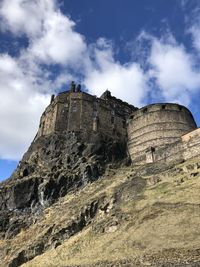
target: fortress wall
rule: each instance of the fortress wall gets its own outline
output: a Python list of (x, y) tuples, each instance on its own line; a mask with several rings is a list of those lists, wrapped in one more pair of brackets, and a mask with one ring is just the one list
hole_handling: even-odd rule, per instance
[(55, 126), (57, 114), (57, 105), (55, 104), (56, 105), (51, 105), (47, 107), (47, 108), (43, 114), (40, 120), (39, 131), (38, 129), (37, 137), (41, 137), (40, 136), (49, 134), (55, 130)]
[[(164, 146), (160, 147), (157, 148), (153, 153), (153, 161), (149, 163), (158, 162), (163, 162), (167, 163), (174, 162), (179, 162), (184, 160), (183, 151), (183, 145), (181, 141), (181, 139), (179, 139), (179, 140), (171, 144), (168, 144)], [(148, 163), (147, 158), (146, 153), (140, 153), (136, 155), (135, 156), (133, 163), (135, 165), (140, 165)]]
[(62, 131), (67, 130), (68, 124), (69, 104), (70, 105), (69, 97), (69, 93), (65, 92), (62, 92), (56, 97), (53, 103), (54, 104), (57, 106), (57, 114), (55, 124), (55, 130), (58, 131)]
[(80, 93), (70, 93), (69, 99), (70, 99), (69, 105), (68, 122), (67, 130), (70, 131), (80, 131), (81, 118), (82, 110), (82, 94)]
[[(143, 146), (145, 146), (149, 143), (152, 142), (152, 145), (154, 142), (155, 146), (157, 144), (161, 145), (162, 143), (164, 144), (171, 143), (171, 140), (178, 140), (182, 134), (183, 133), (183, 129), (173, 129), (173, 133), (172, 134), (172, 129), (160, 129), (156, 130), (152, 130), (147, 133), (144, 133), (142, 136), (142, 144), (141, 141), (141, 136), (136, 136), (138, 137), (133, 138), (129, 145), (131, 145), (135, 147), (137, 151), (141, 151), (143, 150)], [(187, 127), (186, 132), (188, 132), (188, 128)]]
[(66, 103), (67, 102), (69, 98), (70, 92), (69, 91), (65, 92), (67, 91), (63, 92), (62, 92), (58, 94), (54, 100), (55, 103), (59, 103), (57, 102), (62, 103)]
[(62, 117), (60, 120), (60, 116), (63, 117), (64, 117), (63, 110), (65, 106), (64, 102), (65, 103), (67, 103), (67, 101), (69, 94), (66, 92), (59, 94), (53, 101), (46, 109), (44, 113), (42, 115), (40, 121), (39, 130), (38, 128), (37, 138), (43, 135), (47, 135), (57, 130), (62, 128)]
[(55, 131), (81, 131), (90, 134), (94, 131), (123, 140), (127, 138), (127, 133), (126, 120), (129, 116), (136, 108), (123, 101), (111, 96), (110, 92), (106, 91), (106, 97), (100, 98), (91, 95), (84, 92), (75, 92), (69, 91), (67, 92), (63, 92), (53, 99), (50, 105), (46, 109), (41, 119), (41, 124), (37, 136), (46, 135), (51, 133)]
[(150, 147), (154, 147), (156, 151), (158, 148), (164, 146), (165, 148), (168, 144), (177, 142), (182, 135), (196, 128), (196, 124), (190, 111), (186, 108), (177, 104), (156, 104), (147, 106), (135, 112), (131, 115), (130, 120), (128, 126), (128, 136), (129, 140), (128, 142), (129, 152), (133, 161), (137, 159), (138, 153), (144, 153)]
[(99, 117), (102, 131), (106, 131), (106, 133), (114, 137), (119, 138), (125, 139), (127, 135), (126, 119), (130, 116), (130, 115), (136, 108), (114, 97), (111, 96), (106, 99), (99, 99)]
[(81, 131), (87, 132), (91, 132), (92, 131), (93, 119), (94, 107), (94, 103), (95, 97), (85, 93), (83, 93), (82, 96), (82, 102), (81, 119), (81, 127), (80, 125)]
[[(93, 124), (96, 117), (98, 126), (97, 127), (97, 131), (110, 136), (113, 136), (115, 127), (122, 134), (124, 135), (126, 131), (122, 130), (122, 118), (115, 115), (115, 111), (112, 115), (112, 111), (114, 111), (111, 106), (110, 103), (105, 101), (89, 95), (83, 94), (82, 111), (82, 118), (81, 122), (82, 124), (80, 128), (85, 129), (89, 132), (93, 131)], [(114, 116), (114, 120), (110, 119)]]
[(132, 161), (135, 161), (135, 157), (137, 157), (139, 153), (140, 154), (145, 154), (147, 149), (151, 147), (155, 148), (156, 149), (166, 147), (168, 144), (177, 142), (180, 138), (173, 138), (159, 139), (160, 138), (152, 140), (151, 140), (141, 144), (140, 146), (131, 146), (128, 142), (129, 152), (131, 156)]
[[(89, 132), (93, 131), (94, 121), (97, 121), (98, 126), (97, 127), (97, 131), (106, 135), (118, 138), (125, 138), (127, 134), (127, 130), (125, 126), (125, 120), (126, 116), (130, 115), (132, 109), (126, 106), (124, 108), (122, 100), (120, 103), (122, 105), (120, 106), (116, 99), (112, 100), (112, 97), (108, 99), (103, 99), (95, 97), (85, 93), (82, 93), (82, 108), (81, 125), (81, 129)], [(118, 109), (120, 112), (119, 114)]]
[(186, 160), (194, 157), (200, 154), (200, 128), (197, 129), (189, 133), (182, 136), (182, 141), (184, 150), (183, 155), (184, 159)]
[(97, 110), (98, 111), (99, 127), (99, 131), (106, 134), (111, 136), (113, 135), (114, 123), (111, 122), (111, 111), (110, 107), (106, 106), (105, 103), (101, 102), (99, 102)]
[(57, 119), (55, 123), (55, 130), (58, 131), (62, 131), (67, 130), (68, 124), (69, 105), (69, 101), (65, 103), (58, 103), (57, 106)]
[[(180, 161), (186, 160), (199, 156), (200, 152), (200, 128), (197, 129), (186, 134), (180, 137), (178, 141), (175, 142), (161, 147), (157, 147), (153, 153), (152, 154), (153, 162), (162, 162), (168, 163), (173, 162), (173, 163), (178, 162), (182, 162)], [(145, 153), (140, 153), (136, 155), (135, 155), (134, 159), (133, 164), (139, 165), (147, 163), (147, 158)]]
[[(147, 126), (149, 127), (144, 126), (140, 126), (142, 127), (137, 129), (131, 128), (129, 130), (129, 134), (132, 136), (134, 136), (134, 139), (137, 140), (137, 138), (141, 136), (141, 131), (144, 136), (149, 134), (150, 133), (154, 131), (158, 131), (156, 132), (162, 131), (163, 126), (165, 129), (165, 131), (177, 130), (184, 131), (188, 132), (188, 124), (183, 123), (179, 122), (173, 123), (175, 122), (154, 122), (151, 124)], [(130, 127), (130, 122), (129, 125)]]
[(154, 158), (155, 162), (174, 162), (178, 162), (183, 161), (184, 157), (183, 156), (183, 145), (181, 141), (181, 139), (180, 138), (177, 142), (170, 144), (162, 148), (160, 148), (156, 151), (155, 152)]

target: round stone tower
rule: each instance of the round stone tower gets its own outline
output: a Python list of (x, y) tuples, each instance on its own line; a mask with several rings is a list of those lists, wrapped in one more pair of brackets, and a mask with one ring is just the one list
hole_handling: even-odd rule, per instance
[(177, 104), (167, 103), (159, 104), (154, 104), (146, 106), (134, 112), (130, 117), (128, 124), (128, 146), (130, 155), (133, 162), (139, 161), (139, 158), (150, 150), (153, 152), (157, 149), (173, 143), (179, 140), (182, 135), (187, 133), (197, 128), (197, 126), (191, 113), (186, 107)]

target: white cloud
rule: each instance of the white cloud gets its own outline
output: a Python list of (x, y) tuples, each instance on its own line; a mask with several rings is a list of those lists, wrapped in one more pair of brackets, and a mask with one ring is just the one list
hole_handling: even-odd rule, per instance
[(77, 65), (81, 58), (84, 54), (86, 50), (86, 46), (83, 37), (79, 34), (75, 32), (72, 28), (73, 24), (70, 20), (59, 13), (54, 13), (45, 21), (43, 34), (38, 38), (33, 39), (31, 45), (29, 49), (29, 53), (36, 57), (36, 59), (42, 62), (49, 63), (53, 63), (66, 65), (70, 64), (73, 65)]
[(25, 75), (16, 61), (8, 55), (0, 55), (0, 78), (1, 82), (0, 95), (1, 93), (0, 102), (0, 138), (1, 142), (0, 149), (0, 158), (18, 159), (22, 154), (30, 143), (36, 133), (41, 113), (49, 101), (49, 95), (42, 94), (35, 90), (30, 78)]
[(46, 16), (54, 7), (54, 1), (42, 0), (44, 1), (32, 0), (33, 1), (25, 0), (3, 0), (0, 5), (0, 14), (2, 19), (4, 23), (3, 24), (4, 28), (9, 30), (15, 34), (26, 34), (30, 36), (40, 35), (43, 24), (44, 19), (45, 20)]
[(197, 50), (198, 54), (200, 53), (200, 22), (198, 23), (196, 23), (190, 27), (188, 31), (192, 36), (193, 47)]
[(97, 42), (93, 49), (93, 56), (95, 60), (93, 65), (87, 71), (86, 76), (84, 82), (87, 88), (90, 88), (90, 92), (99, 96), (107, 89), (110, 90), (113, 95), (123, 100), (138, 106), (142, 105), (145, 96), (147, 92), (148, 86), (146, 80), (145, 75), (139, 64), (132, 62), (123, 65), (118, 62), (114, 60), (114, 54), (112, 44), (101, 38)]
[(77, 65), (82, 57), (86, 50), (86, 45), (82, 35), (74, 31), (75, 23), (66, 16), (61, 13), (54, 0), (31, 0), (33, 1), (25, 0), (3, 0), (0, 6), (0, 12), (3, 22), (4, 29), (8, 29), (15, 34), (24, 34), (28, 37), (29, 41), (28, 54), (39, 63), (52, 64)]
[(155, 78), (158, 85), (166, 101), (177, 102), (187, 105), (190, 103), (191, 98), (192, 94), (198, 90), (200, 86), (200, 77), (199, 72), (200, 71), (196, 70), (194, 57), (186, 52), (183, 46), (169, 42), (164, 42), (155, 38), (153, 38), (150, 57), (149, 58), (149, 62), (151, 65), (151, 75)]

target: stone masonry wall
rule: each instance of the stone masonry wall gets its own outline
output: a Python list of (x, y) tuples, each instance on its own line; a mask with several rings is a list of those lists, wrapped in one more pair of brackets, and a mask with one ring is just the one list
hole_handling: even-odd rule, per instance
[(197, 129), (181, 137), (183, 145), (184, 153), (183, 151), (183, 156), (185, 160), (192, 158), (200, 154), (200, 128)]
[(47, 108), (43, 114), (40, 121), (39, 129), (37, 135), (37, 137), (44, 135), (47, 135), (54, 131), (55, 131), (56, 122), (57, 114), (57, 110), (58, 106), (55, 104), (52, 105), (47, 107)]
[(148, 148), (152, 147), (156, 149), (164, 147), (172, 143), (178, 142), (183, 134), (187, 133), (196, 128), (196, 124), (190, 111), (186, 108), (177, 104), (153, 104), (145, 107), (133, 113), (129, 122), (128, 127), (128, 135), (129, 139), (128, 143), (129, 151), (131, 158), (133, 162), (138, 159), (138, 155), (142, 156)]
[(71, 92), (67, 91), (59, 94), (46, 109), (41, 119), (40, 125), (37, 136), (47, 135), (55, 131), (81, 131), (87, 133), (87, 135), (94, 131), (117, 138), (123, 139), (123, 140), (127, 138), (127, 133), (126, 120), (130, 115), (136, 108), (114, 97), (113, 98), (108, 90), (103, 97), (99, 98), (91, 95), (84, 92)]
[[(200, 128), (199, 128), (182, 136), (181, 136), (179, 140), (173, 143), (166, 145), (162, 147), (157, 147), (152, 153), (152, 155), (153, 161), (148, 163), (159, 162), (164, 162), (168, 163), (173, 162), (173, 163), (178, 162), (182, 162), (180, 161), (191, 159), (199, 155), (200, 153)], [(139, 165), (147, 163), (147, 154), (143, 153), (144, 154), (138, 154), (138, 155), (134, 160), (133, 164)]]

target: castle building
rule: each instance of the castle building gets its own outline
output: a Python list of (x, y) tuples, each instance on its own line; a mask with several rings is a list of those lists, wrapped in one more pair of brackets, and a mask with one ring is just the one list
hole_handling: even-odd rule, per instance
[(191, 112), (185, 107), (181, 105), (169, 103), (152, 104), (139, 109), (111, 95), (110, 91), (106, 90), (100, 98), (81, 91), (81, 86), (72, 82), (69, 90), (61, 93), (57, 97), (52, 96), (50, 105), (46, 109), (41, 118), (38, 132), (35, 139), (56, 132), (82, 132), (86, 137), (91, 135), (91, 133), (99, 133), (127, 143), (128, 152), (131, 158), (133, 164), (152, 163), (162, 161), (167, 162), (184, 160), (200, 154), (200, 130), (197, 126)]
[(129, 151), (131, 158), (133, 162), (143, 162), (145, 161), (150, 163), (156, 161), (163, 159), (167, 157), (166, 152), (171, 155), (177, 146), (177, 150), (180, 154), (181, 146), (181, 136), (182, 136), (198, 128), (197, 127), (192, 114), (187, 108), (181, 105), (169, 103), (153, 104), (144, 107), (132, 113), (130, 117), (127, 130), (128, 132), (128, 143)]
[(52, 96), (50, 105), (46, 109), (41, 118), (40, 123), (39, 130), (36, 137), (37, 138), (41, 136), (50, 134), (54, 132), (62, 132), (66, 131), (75, 132), (82, 132), (88, 135), (92, 132), (98, 132), (116, 138), (125, 140), (127, 136), (127, 128), (126, 123), (131, 113), (138, 109), (135, 107), (112, 96), (107, 89), (100, 98), (91, 95), (85, 92), (81, 92), (81, 88), (79, 84), (77, 87), (73, 81), (71, 84), (70, 90), (65, 92), (60, 93), (57, 97)]

